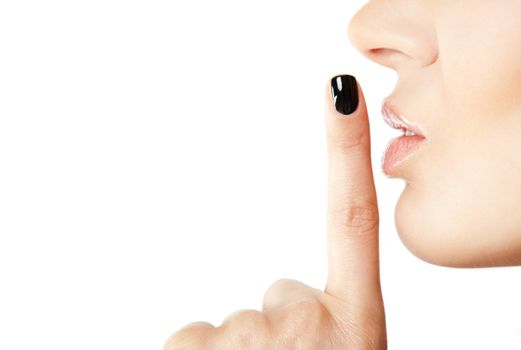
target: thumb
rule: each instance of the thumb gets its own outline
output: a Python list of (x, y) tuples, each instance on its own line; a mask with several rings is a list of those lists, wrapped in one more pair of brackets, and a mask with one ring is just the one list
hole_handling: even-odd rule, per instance
[(370, 132), (366, 105), (362, 91), (355, 77), (348, 75), (339, 75), (329, 80), (326, 90), (326, 126), (328, 157), (328, 200), (327, 219), (328, 275), (325, 293), (360, 304), (371, 303), (382, 298), (380, 289), (378, 239), (379, 219), (377, 200), (372, 170), (370, 153)]

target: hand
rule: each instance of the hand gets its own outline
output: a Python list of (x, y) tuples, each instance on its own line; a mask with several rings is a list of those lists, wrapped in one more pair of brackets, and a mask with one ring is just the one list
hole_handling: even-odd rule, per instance
[(164, 350), (191, 349), (203, 350), (216, 349), (318, 349), (322, 350), (337, 349), (387, 349), (387, 342), (384, 307), (379, 276), (379, 214), (371, 164), (369, 123), (365, 101), (360, 85), (356, 83), (359, 99), (358, 108), (350, 116), (338, 113), (332, 101), (331, 84), (329, 80), (326, 86), (326, 125), (328, 160), (328, 205), (327, 214), (328, 276), (325, 291), (318, 290), (293, 279), (281, 279), (272, 284), (265, 293), (262, 311), (247, 309), (231, 314), (217, 327), (205, 322), (191, 323), (172, 335), (166, 343)]

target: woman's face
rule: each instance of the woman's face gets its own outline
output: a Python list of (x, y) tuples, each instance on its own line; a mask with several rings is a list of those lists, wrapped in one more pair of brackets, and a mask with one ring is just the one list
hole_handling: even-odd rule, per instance
[(351, 43), (365, 56), (398, 72), (398, 83), (388, 98), (404, 117), (422, 127), (428, 136), (424, 144), (396, 169), (396, 176), (406, 180), (407, 185), (398, 202), (395, 213), (396, 228), (404, 244), (419, 258), (435, 264), (461, 267), (515, 265), (521, 264), (521, 19), (521, 0), (371, 0), (350, 21), (348, 34)]

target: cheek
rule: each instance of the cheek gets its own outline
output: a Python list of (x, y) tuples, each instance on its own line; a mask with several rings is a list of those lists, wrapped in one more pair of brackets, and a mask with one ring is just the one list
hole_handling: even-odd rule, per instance
[(478, 152), (466, 158), (462, 157), (459, 162), (453, 162), (451, 158), (447, 158), (447, 167), (443, 169), (424, 169), (422, 178), (408, 184), (399, 199), (396, 207), (395, 216), (396, 227), (401, 239), (408, 249), (421, 259), (437, 265), (466, 267), (473, 266), (489, 266), (505, 264), (521, 259), (521, 214), (521, 175), (521, 166), (504, 159), (514, 157), (512, 153), (498, 153), (494, 158), (493, 153), (502, 149), (498, 148), (484, 153), (480, 157)]
[(447, 2), (441, 15), (438, 36), (440, 55), (438, 64), (441, 74), (440, 110), (431, 123), (432, 143), (423, 154), (425, 160), (418, 163), (413, 176), (398, 201), (395, 214), (396, 228), (403, 243), (417, 256), (425, 261), (444, 266), (494, 266), (521, 263), (521, 211), (521, 146), (521, 51), (521, 21), (512, 13), (518, 13), (521, 6), (518, 0), (500, 2), (476, 0)]
[(521, 99), (521, 22), (516, 14), (521, 11), (521, 3), (517, 0), (490, 1), (486, 0), (468, 0), (464, 1), (451, 1), (440, 15), (438, 30), (439, 57), (445, 92), (452, 108), (458, 111), (466, 111), (474, 123), (477, 115), (482, 115), (488, 118), (508, 113), (519, 106)]

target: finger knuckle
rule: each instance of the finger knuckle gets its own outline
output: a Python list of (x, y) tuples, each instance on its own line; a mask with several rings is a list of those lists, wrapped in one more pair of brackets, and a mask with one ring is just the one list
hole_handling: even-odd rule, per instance
[(195, 348), (202, 348), (204, 345), (207, 337), (210, 330), (214, 329), (213, 325), (206, 322), (194, 322), (185, 326), (170, 336), (164, 346), (163, 350), (173, 350)]
[(267, 290), (267, 292), (271, 290), (271, 291), (276, 290), (282, 289), (286, 289), (298, 282), (297, 280), (286, 278), (280, 278), (272, 283)]
[(302, 282), (294, 279), (279, 279), (273, 283), (265, 292), (263, 300), (263, 310), (270, 310), (279, 307), (283, 307), (290, 304), (297, 303), (304, 300), (313, 300), (321, 291), (315, 288), (313, 288)]
[(363, 235), (376, 232), (379, 225), (379, 217), (377, 205), (373, 203), (350, 203), (343, 208), (338, 210), (338, 212), (333, 214), (334, 219), (333, 224), (339, 228), (345, 230), (348, 234), (356, 236), (357, 235)]
[(242, 309), (244, 310), (239, 310), (227, 316), (223, 322), (223, 325), (227, 325), (238, 326), (249, 328), (261, 325), (265, 322), (265, 317), (263, 313), (257, 310), (251, 309)]
[(299, 282), (295, 280), (286, 278), (281, 278), (272, 283), (267, 289), (264, 294), (264, 301), (278, 297), (281, 293), (285, 293), (289, 290)]
[(328, 139), (328, 145), (330, 149), (334, 149), (343, 151), (343, 152), (356, 150), (357, 149), (365, 149), (370, 142), (370, 135), (366, 132), (356, 132), (350, 131), (349, 135), (336, 134), (336, 133), (331, 134)]
[(245, 310), (241, 310), (230, 315), (220, 327), (222, 332), (220, 335), (226, 339), (226, 343), (231, 344), (240, 349), (252, 349), (269, 340), (269, 333), (268, 320), (265, 314), (257, 310), (247, 309)]
[(320, 324), (326, 318), (328, 314), (326, 309), (319, 301), (315, 300), (305, 300), (295, 304), (291, 305), (291, 312), (293, 316), (296, 323), (306, 326), (315, 325)]
[(292, 316), (287, 318), (278, 326), (284, 329), (283, 333), (286, 339), (291, 340), (296, 343), (303, 343), (312, 348), (320, 348), (313, 346), (324, 340), (332, 329), (332, 321), (328, 311), (318, 300), (306, 300), (287, 306), (288, 315)]

